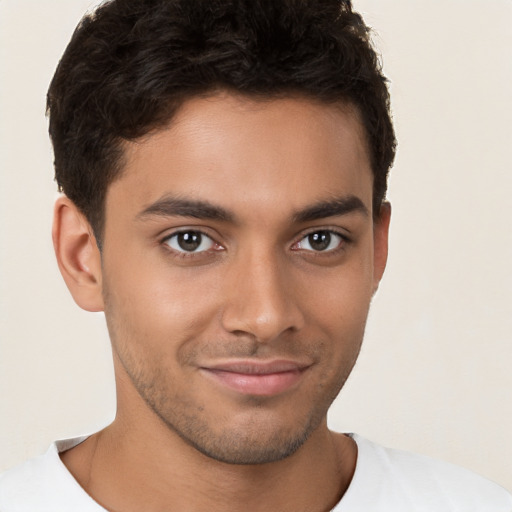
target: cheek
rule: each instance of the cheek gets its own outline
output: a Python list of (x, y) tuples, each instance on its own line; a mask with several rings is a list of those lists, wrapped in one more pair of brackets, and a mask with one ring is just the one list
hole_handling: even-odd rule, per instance
[(108, 276), (104, 284), (106, 306), (108, 315), (112, 317), (111, 323), (116, 331), (121, 332), (123, 340), (130, 340), (137, 345), (143, 345), (147, 348), (152, 346), (155, 351), (162, 354), (176, 350), (177, 346), (185, 343), (205, 330), (208, 323), (218, 308), (215, 302), (216, 286), (205, 272), (200, 280), (191, 273), (190, 269), (178, 269), (162, 263), (152, 264), (147, 262), (138, 264), (136, 258), (117, 258), (118, 264), (111, 268), (104, 274)]
[(366, 257), (353, 258), (345, 265), (330, 269), (325, 273), (308, 276), (308, 280), (305, 284), (302, 294), (308, 298), (307, 304), (303, 308), (314, 322), (314, 319), (329, 331), (329, 337), (336, 338), (353, 330), (358, 331), (364, 327), (373, 291), (373, 272), (370, 255)]

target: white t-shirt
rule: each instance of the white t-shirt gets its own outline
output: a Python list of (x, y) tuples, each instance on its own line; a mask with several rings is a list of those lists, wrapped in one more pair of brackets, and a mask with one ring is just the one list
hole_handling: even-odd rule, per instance
[[(358, 445), (358, 455), (356, 468), (350, 487), (332, 512), (512, 512), (512, 495), (499, 486), (457, 466), (401, 451), (383, 448), (357, 435), (351, 435)], [(105, 512), (104, 508), (94, 501), (80, 486), (62, 463), (58, 454), (84, 441), (83, 437), (55, 442), (46, 453), (0, 475), (0, 512)]]

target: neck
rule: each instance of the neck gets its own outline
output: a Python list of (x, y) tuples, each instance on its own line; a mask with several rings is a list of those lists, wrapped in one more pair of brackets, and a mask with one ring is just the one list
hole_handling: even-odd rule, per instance
[(355, 442), (346, 436), (329, 432), (325, 419), (308, 439), (294, 454), (279, 461), (255, 465), (239, 465), (220, 462), (202, 454), (166, 426), (153, 412), (149, 414), (144, 403), (127, 409), (120, 401), (116, 420), (107, 428), (92, 436), (79, 446), (61, 455), (63, 462), (87, 493), (107, 510), (129, 512), (179, 510), (183, 512), (241, 510), (252, 512), (275, 510), (282, 512), (316, 511), (321, 512), (331, 510), (347, 489), (354, 471), (357, 454)]
[(339, 501), (348, 487), (355, 467), (356, 451), (355, 443), (348, 437), (330, 432), (323, 424), (297, 452), (283, 460), (261, 465), (233, 465), (212, 460), (198, 452), (172, 433), (165, 444), (133, 431), (127, 432), (116, 420), (113, 424), (62, 456), (63, 461), (88, 494), (108, 510), (129, 512), (143, 510), (148, 512), (172, 509), (192, 512), (206, 510), (212, 511), (239, 510), (254, 512), (273, 510), (288, 511), (328, 511)]

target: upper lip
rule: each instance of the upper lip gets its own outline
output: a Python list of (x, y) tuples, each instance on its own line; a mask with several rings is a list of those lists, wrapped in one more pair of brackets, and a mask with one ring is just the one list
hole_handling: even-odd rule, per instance
[(312, 363), (307, 363), (289, 360), (280, 359), (278, 360), (232, 360), (214, 363), (201, 367), (206, 370), (217, 371), (254, 375), (263, 375), (304, 370), (309, 367)]

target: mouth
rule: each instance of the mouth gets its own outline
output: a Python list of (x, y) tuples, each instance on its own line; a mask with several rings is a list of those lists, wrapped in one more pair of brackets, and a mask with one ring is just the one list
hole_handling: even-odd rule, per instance
[(203, 375), (222, 386), (238, 393), (256, 396), (274, 396), (299, 386), (305, 372), (311, 365), (286, 360), (264, 361), (256, 361), (231, 361), (200, 368)]

